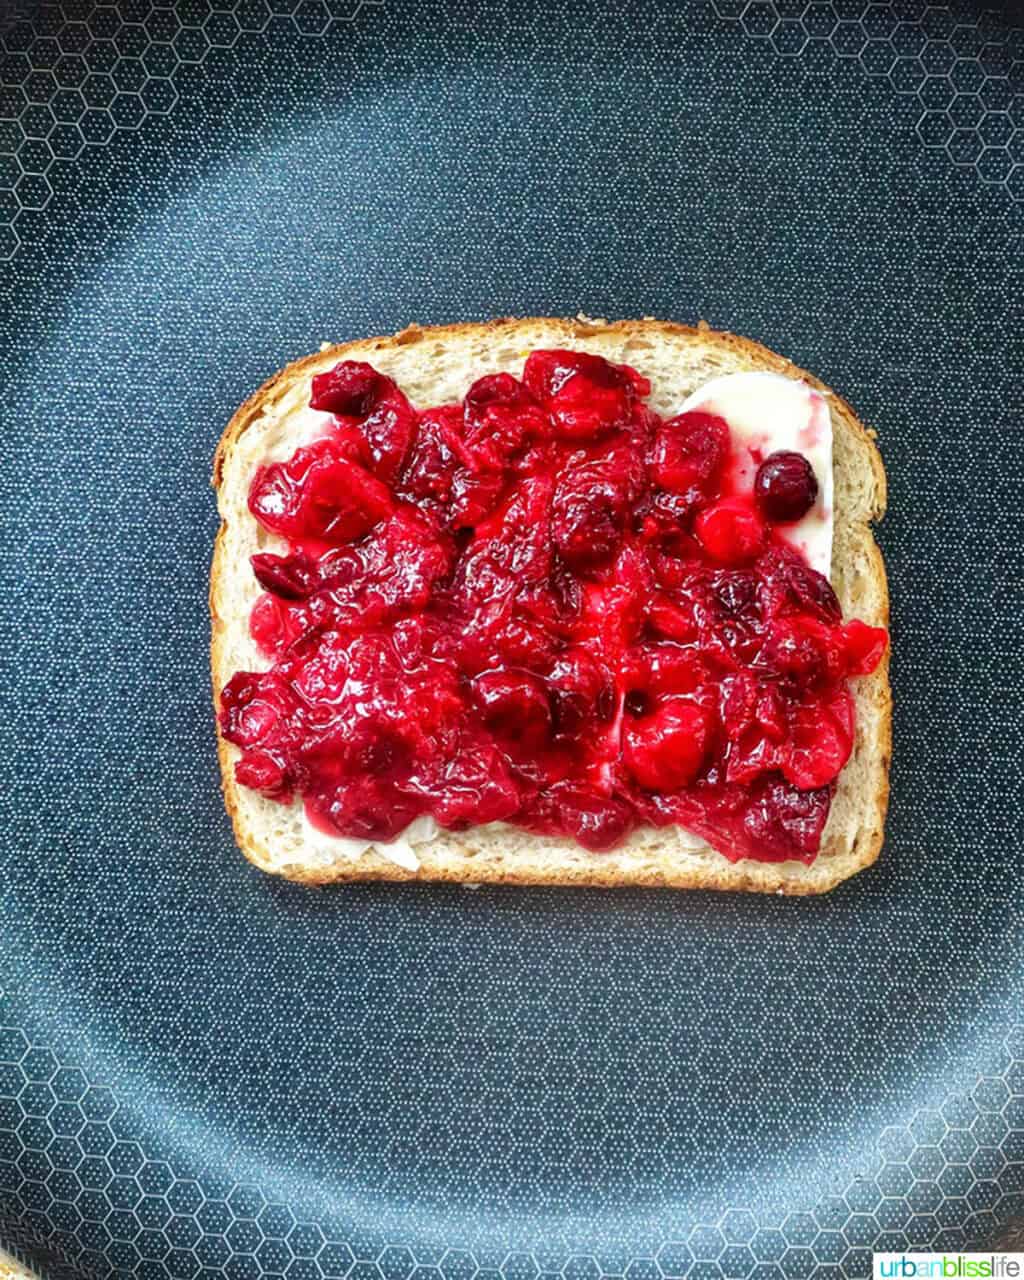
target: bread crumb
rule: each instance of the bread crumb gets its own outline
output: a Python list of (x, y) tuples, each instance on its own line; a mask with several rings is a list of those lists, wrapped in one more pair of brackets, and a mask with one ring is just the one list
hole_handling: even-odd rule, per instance
[(320, 343), (319, 348), (320, 352), (325, 352), (329, 350), (333, 344), (325, 340)]

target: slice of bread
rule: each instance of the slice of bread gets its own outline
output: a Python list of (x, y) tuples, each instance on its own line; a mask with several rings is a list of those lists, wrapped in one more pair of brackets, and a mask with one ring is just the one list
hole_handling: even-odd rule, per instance
[[(284, 369), (245, 402), (229, 423), (216, 450), (213, 476), (222, 522), (214, 553), (210, 591), (214, 701), (234, 671), (263, 669), (268, 665), (249, 636), (248, 615), (260, 590), (248, 565), (251, 553), (279, 549), (279, 539), (263, 530), (247, 511), (247, 491), (255, 468), (264, 461), (287, 458), (301, 441), (302, 411), (309, 401), (311, 377), (344, 358), (368, 361), (398, 384), (419, 407), (458, 400), (477, 377), (495, 371), (521, 372), (526, 354), (539, 347), (580, 348), (635, 367), (652, 381), (651, 407), (670, 416), (692, 391), (715, 375), (761, 369), (807, 380), (829, 397), (834, 437), (835, 507), (832, 580), (845, 614), (882, 627), (889, 622), (885, 569), (869, 525), (885, 512), (887, 479), (872, 437), (845, 402), (810, 375), (760, 345), (734, 335), (647, 319), (612, 323), (584, 319), (513, 319), (431, 328), (412, 327), (396, 335), (329, 347)], [(882, 843), (891, 745), (891, 701), (887, 656), (875, 672), (853, 682), (857, 713), (856, 745), (841, 775), (818, 857), (811, 865), (743, 860), (733, 863), (701, 841), (674, 828), (638, 830), (620, 849), (595, 854), (566, 839), (536, 836), (502, 823), (439, 836), (416, 847), (420, 870), (409, 871), (371, 849), (357, 854), (314, 833), (306, 826), (299, 801), (286, 807), (236, 783), (233, 768), (239, 750), (220, 738), (219, 751), (225, 800), (242, 853), (262, 870), (310, 884), (364, 880), (436, 880), (454, 882), (731, 889), (801, 895), (824, 892), (876, 860)]]

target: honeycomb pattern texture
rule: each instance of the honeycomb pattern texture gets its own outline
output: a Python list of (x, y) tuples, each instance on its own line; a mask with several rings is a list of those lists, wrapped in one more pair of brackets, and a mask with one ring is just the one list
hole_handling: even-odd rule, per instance
[[(1002, 82), (1010, 120), (1022, 90), (1016, 7), (810, 4), (747, 6), (665, 0), (394, 0), (349, 10), (128, 1), (29, 8), (4, 27), (13, 103), (4, 211), (19, 240), (0, 278), (0, 497), (7, 555), (0, 556), (0, 896), (0, 1243), (42, 1263), (47, 1276), (353, 1277), (357, 1280), (771, 1280), (866, 1275), (870, 1248), (985, 1243), (1024, 1208), (1024, 1093), (1020, 691), (1024, 686), (1020, 402), (1024, 346), (1023, 211), (1012, 190), (922, 139), (919, 92), (843, 53), (839, 22), (918, 41), (923, 68), (942, 44)], [(207, 672), (207, 573), (216, 517), (207, 481), (214, 443), (232, 411), (270, 372), (319, 344), (426, 321), (577, 312), (705, 318), (778, 348), (840, 390), (878, 430), (891, 484), (891, 510), (880, 532), (892, 583), (896, 743), (887, 845), (880, 864), (818, 903), (697, 895), (360, 887), (319, 895), (260, 876), (235, 851), (218, 789)], [(47, 164), (44, 207), (23, 203), (16, 189), (44, 153), (21, 124), (31, 105), (53, 108), (63, 30), (73, 39), (146, 66), (167, 106)], [(811, 32), (792, 57), (756, 24), (760, 11)]]
[(1020, 92), (1024, 66), (1024, 19), (1012, 22), (1013, 5), (986, 8), (980, 4), (892, 4), (875, 0), (715, 0), (715, 10), (722, 18), (738, 22), (748, 37), (767, 42), (781, 58), (800, 59), (803, 68), (813, 68), (832, 58), (852, 60), (867, 77), (884, 79), (894, 92), (911, 100), (918, 115), (915, 132), (924, 146), (944, 153), (952, 164), (972, 170), (981, 182), (1004, 187), (1014, 201), (1024, 201), (1024, 99)]
[(620, 1260), (588, 1254), (530, 1250), (503, 1254), (479, 1248), (428, 1248), (341, 1237), (266, 1196), (259, 1185), (241, 1182), (210, 1187), (204, 1180), (180, 1175), (165, 1161), (150, 1159), (131, 1135), (135, 1127), (108, 1086), (91, 1084), (77, 1066), (64, 1066), (47, 1046), (32, 1046), (18, 1027), (0, 1027), (0, 1063), (4, 1084), (0, 1155), (21, 1215), (13, 1237), (24, 1249), (38, 1243), (69, 1276), (86, 1272), (164, 1275), (181, 1280), (212, 1273), (241, 1278), (270, 1275), (309, 1280), (471, 1280), (501, 1277), (572, 1280), (674, 1280), (703, 1275), (735, 1280), (746, 1277), (869, 1276), (872, 1249), (941, 1248), (964, 1241), (955, 1219), (970, 1217), (976, 1243), (993, 1240), (992, 1225), (1012, 1215), (1022, 1202), (1024, 1154), (1010, 1136), (1021, 1132), (1024, 1109), (1024, 1023), (1009, 1030), (997, 1059), (999, 1074), (979, 1077), (971, 1092), (914, 1114), (905, 1125), (884, 1128), (875, 1142), (871, 1165), (850, 1184), (769, 1226), (747, 1209), (728, 1209), (716, 1221), (697, 1224), (622, 1268)]
[[(168, 115), (178, 102), (177, 78), (267, 33), (275, 24), (299, 36), (322, 37), (339, 24), (356, 22), (362, 9), (382, 0), (192, 0), (188, 3), (157, 5), (148, 0), (117, 4), (45, 3), (27, 8), (20, 0), (0, 20), (0, 260), (12, 258), (19, 246), (18, 216), (45, 210), (52, 196), (51, 169), (77, 161), (86, 147), (104, 147), (117, 130), (137, 131), (151, 115)], [(1003, 11), (960, 1), (951, 4), (893, 3), (888, 0), (714, 0), (714, 10), (720, 18), (738, 23), (749, 38), (764, 41), (779, 58), (798, 61), (803, 74), (821, 74), (832, 59), (849, 59), (863, 76), (882, 79), (914, 105), (916, 134), (926, 148), (942, 151), (952, 164), (970, 169), (982, 182), (1003, 187), (1014, 201), (1024, 202), (1024, 19), (1015, 24)]]
[(44, 211), (52, 198), (51, 169), (76, 162), (87, 147), (104, 147), (117, 131), (138, 131), (150, 116), (167, 116), (179, 101), (175, 80), (183, 69), (197, 68), (234, 48), (241, 39), (266, 32), (275, 19), (299, 36), (323, 36), (334, 24), (355, 22), (363, 5), (380, 4), (381, 0), (203, 0), (183, 4), (123, 3), (48, 3), (26, 6), (23, 0), (0, 15), (0, 194), (0, 260), (13, 258), (20, 243), (17, 226), (19, 213)]

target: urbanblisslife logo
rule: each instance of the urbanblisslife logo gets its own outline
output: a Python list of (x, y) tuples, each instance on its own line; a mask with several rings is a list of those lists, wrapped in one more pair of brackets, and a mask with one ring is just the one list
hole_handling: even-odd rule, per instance
[(873, 1253), (873, 1280), (983, 1280), (1024, 1280), (1024, 1253)]

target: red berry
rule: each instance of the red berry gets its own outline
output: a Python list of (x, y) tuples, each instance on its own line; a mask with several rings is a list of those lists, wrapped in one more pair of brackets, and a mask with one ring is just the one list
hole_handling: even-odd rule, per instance
[(313, 377), (310, 404), (313, 409), (343, 416), (362, 418), (371, 412), (376, 403), (381, 387), (389, 381), (367, 363), (352, 361), (341, 361), (328, 371)]
[(764, 546), (767, 531), (761, 519), (748, 501), (738, 497), (723, 499), (702, 511), (695, 520), (694, 529), (701, 544), (713, 559), (726, 564), (743, 564), (755, 559)]
[(525, 744), (535, 745), (549, 736), (551, 729), (551, 707), (546, 690), (541, 680), (526, 672), (504, 670), (484, 673), (473, 682), (475, 696), (486, 722), (499, 733), (516, 739)]
[(842, 630), (847, 662), (846, 673), (853, 676), (868, 674), (875, 670), (884, 654), (888, 641), (888, 635), (885, 629), (869, 626), (856, 618), (845, 624)]
[(623, 761), (628, 772), (641, 786), (653, 791), (672, 791), (687, 785), (697, 776), (706, 755), (708, 732), (705, 714), (699, 706), (686, 701), (668, 700), (651, 715), (628, 721), (624, 731)]
[(769, 861), (796, 859), (810, 864), (817, 854), (831, 802), (831, 788), (827, 786), (812, 790), (800, 790), (786, 782), (777, 774), (769, 774), (754, 786), (747, 799), (740, 834), (750, 856)]
[(503, 473), (517, 454), (533, 440), (543, 438), (547, 433), (547, 419), (541, 407), (523, 384), (507, 372), (482, 377), (472, 384), (465, 396), (463, 409), (465, 446), (475, 466)]
[(632, 449), (616, 443), (581, 465), (568, 464), (559, 479), (552, 502), (552, 528), (555, 542), (564, 561), (573, 569), (583, 570), (607, 563), (618, 551), (628, 524), (632, 503), (641, 486), (642, 476)]
[(308, 625), (305, 609), (271, 594), (263, 594), (255, 603), (250, 615), (249, 626), (250, 634), (262, 652), (269, 657), (275, 658), (304, 632)]
[(329, 371), (313, 378), (310, 405), (315, 409), (358, 420), (358, 429), (369, 448), (373, 471), (384, 479), (392, 480), (400, 468), (407, 452), (416, 426), (416, 415), (405, 396), (393, 381), (362, 362), (342, 361)]
[(318, 570), (314, 560), (302, 553), (285, 556), (263, 553), (250, 557), (254, 575), (264, 589), (284, 600), (300, 600), (306, 598), (318, 589), (320, 583)]
[(523, 380), (527, 388), (548, 411), (556, 437), (568, 440), (590, 440), (627, 426), (638, 394), (638, 387), (650, 386), (627, 366), (616, 366), (597, 355), (567, 350), (534, 351), (528, 358), (524, 367)]
[(818, 789), (834, 780), (848, 759), (852, 749), (852, 738), (848, 725), (836, 714), (841, 708), (816, 703), (802, 703), (793, 708), (790, 719), (790, 746), (781, 770), (787, 780), (802, 790)]
[(657, 432), (651, 452), (650, 469), (655, 483), (669, 492), (684, 496), (691, 502), (712, 496), (729, 454), (729, 433), (727, 424), (722, 418), (702, 411), (693, 411), (681, 415), (663, 424)]
[(818, 483), (810, 463), (802, 454), (790, 451), (779, 451), (768, 456), (760, 465), (755, 476), (754, 489), (755, 498), (763, 515), (772, 522), (787, 523), (801, 519), (814, 506), (818, 493)]
[(581, 845), (592, 852), (604, 852), (618, 845), (629, 833), (634, 823), (634, 818), (628, 806), (616, 798), (596, 793), (592, 795), (576, 794), (571, 801), (564, 802), (561, 807), (562, 815), (567, 831)]
[(220, 725), (225, 738), (240, 746), (247, 747), (265, 741), (277, 726), (283, 711), (281, 696), (271, 677), (261, 676), (255, 673), (239, 672), (225, 686), (221, 694)]
[(786, 604), (795, 604), (801, 611), (810, 612), (827, 622), (834, 623), (841, 621), (841, 607), (834, 590), (826, 577), (810, 567), (798, 552), (787, 546), (774, 546), (766, 554), (767, 563), (763, 564), (763, 569), (771, 584), (790, 597)]
[(844, 649), (841, 632), (812, 617), (803, 614), (778, 620), (773, 626), (763, 653), (764, 660), (779, 672), (810, 686), (825, 680), (837, 680), (844, 674)]
[(399, 495), (425, 509), (443, 507), (450, 501), (454, 474), (460, 463), (456, 453), (460, 416), (455, 409), (443, 407), (420, 415), (414, 439), (407, 456), (397, 488)]
[(387, 487), (357, 463), (336, 457), (327, 439), (305, 448), (300, 448), (287, 463), (274, 463), (260, 469), (254, 478), (249, 495), (249, 510), (269, 530), (294, 539), (310, 538), (336, 544), (347, 542), (364, 534), (392, 509), (393, 500)]
[(588, 784), (574, 781), (555, 783), (539, 801), (538, 808), (547, 821), (542, 824), (541, 829), (551, 829), (552, 825), (573, 837), (585, 848), (595, 852), (603, 852), (620, 843), (629, 833), (635, 823), (633, 812), (627, 803)]
[(271, 798), (286, 801), (290, 800), (292, 790), (285, 767), (282, 763), (266, 752), (256, 750), (247, 752), (235, 765), (235, 775), (238, 782), (245, 786), (258, 791)]

